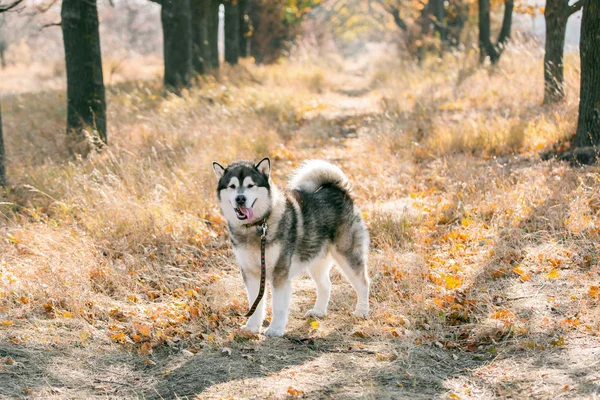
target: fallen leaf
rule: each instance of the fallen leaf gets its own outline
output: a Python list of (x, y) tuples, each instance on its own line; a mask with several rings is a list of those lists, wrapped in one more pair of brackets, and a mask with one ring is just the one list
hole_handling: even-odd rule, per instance
[(151, 336), (151, 326), (147, 324), (139, 323), (134, 323), (134, 327), (137, 333), (143, 336), (145, 336), (147, 337)]
[(560, 277), (560, 274), (556, 268), (553, 268), (548, 274), (544, 275), (545, 278), (550, 279), (556, 279)]
[(145, 343), (143, 343), (137, 351), (141, 356), (147, 356), (151, 354), (152, 354), (153, 350), (151, 344), (147, 342)]
[(290, 385), (287, 389), (288, 396), (289, 395), (293, 397), (300, 396), (301, 396), (305, 394), (305, 392), (300, 390), (295, 389), (291, 386)]

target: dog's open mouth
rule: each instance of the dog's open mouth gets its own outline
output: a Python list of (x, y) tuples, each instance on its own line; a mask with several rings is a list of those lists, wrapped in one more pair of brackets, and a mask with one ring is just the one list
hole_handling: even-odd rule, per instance
[(240, 207), (242, 206), (234, 208), (237, 216), (238, 220), (252, 220), (254, 216), (252, 208)]

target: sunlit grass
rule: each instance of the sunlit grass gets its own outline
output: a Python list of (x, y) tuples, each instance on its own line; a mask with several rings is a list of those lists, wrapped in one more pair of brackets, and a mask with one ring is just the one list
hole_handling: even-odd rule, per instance
[[(569, 137), (574, 132), (576, 109), (576, 74), (567, 73), (567, 102), (553, 108), (541, 107), (542, 81), (540, 57), (526, 48), (506, 52), (498, 69), (480, 68), (469, 60), (476, 55), (454, 55), (423, 68), (388, 57), (379, 61), (370, 76), (363, 76), (364, 86), (380, 97), (379, 110), (339, 120), (343, 66), (324, 65), (311, 69), (301, 63), (287, 62), (272, 66), (241, 65), (205, 79), (179, 96), (163, 95), (159, 80), (116, 83), (108, 88), (109, 148), (84, 160), (69, 158), (64, 141), (64, 100), (61, 90), (5, 98), (3, 105), (10, 186), (2, 193), (0, 241), (0, 318), (25, 328), (44, 318), (79, 318), (105, 333), (104, 340), (118, 342), (147, 355), (146, 342), (156, 347), (171, 339), (187, 339), (201, 332), (205, 341), (224, 341), (241, 322), (246, 303), (221, 216), (214, 199), (215, 182), (210, 163), (272, 156), (275, 181), (282, 186), (291, 170), (303, 159), (324, 157), (340, 165), (351, 177), (357, 202), (364, 211), (373, 241), (370, 270), (373, 280), (373, 319), (354, 323), (365, 335), (386, 338), (405, 336), (417, 343), (438, 342), (448, 346), (478, 346), (508, 335), (530, 341), (548, 323), (560, 333), (575, 329), (588, 334), (600, 333), (600, 319), (589, 311), (599, 302), (591, 276), (597, 263), (600, 200), (598, 167), (572, 168), (557, 162), (540, 162), (537, 152)], [(531, 315), (509, 298), (535, 291), (544, 284), (549, 294), (538, 299), (581, 322), (575, 326), (549, 314)], [(357, 97), (351, 107), (373, 106), (366, 98)], [(568, 57), (567, 72), (578, 69), (573, 59)], [(534, 339), (548, 346), (553, 337)], [(341, 308), (350, 306), (351, 299), (343, 298)], [(342, 139), (351, 130), (357, 137)]]

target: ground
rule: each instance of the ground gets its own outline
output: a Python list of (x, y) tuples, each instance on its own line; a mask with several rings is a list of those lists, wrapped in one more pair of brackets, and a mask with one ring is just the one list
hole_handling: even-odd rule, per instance
[[(244, 66), (226, 71), (218, 80), (209, 79), (180, 97), (161, 94), (159, 81), (117, 83), (109, 89), (109, 147), (86, 160), (69, 158), (62, 141), (64, 101), (60, 90), (8, 95), (3, 106), (9, 156), (10, 187), (3, 193), (0, 260), (0, 398), (235, 398), (440, 398), (463, 399), (516, 398), (595, 398), (600, 396), (600, 323), (598, 304), (599, 167), (574, 167), (559, 161), (541, 161), (537, 152), (560, 143), (573, 131), (576, 92), (560, 108), (542, 108), (541, 62), (511, 67), (524, 54), (508, 51), (500, 69), (470, 68), (462, 58), (422, 69), (390, 60), (348, 61), (335, 65), (287, 64), (269, 67)], [(239, 330), (247, 307), (242, 283), (215, 200), (210, 160), (228, 162), (242, 157), (258, 159), (271, 156), (275, 183), (285, 185), (285, 177), (305, 158), (322, 158), (340, 165), (349, 175), (372, 236), (370, 264), (372, 314), (366, 321), (350, 316), (356, 299), (348, 282), (335, 270), (330, 314), (319, 321), (302, 317), (315, 299), (314, 286), (307, 276), (296, 281), (289, 326), (283, 339), (252, 336)]]

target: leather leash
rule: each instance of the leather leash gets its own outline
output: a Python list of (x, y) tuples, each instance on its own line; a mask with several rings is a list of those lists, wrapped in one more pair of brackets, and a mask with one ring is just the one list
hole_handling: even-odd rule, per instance
[(253, 315), (257, 308), (264, 295), (266, 280), (266, 262), (265, 258), (266, 246), (266, 239), (268, 228), (266, 218), (263, 218), (259, 223), (249, 224), (246, 225), (247, 228), (260, 225), (261, 237), (260, 241), (261, 253), (261, 271), (260, 286), (258, 295), (245, 317), (249, 317)]

